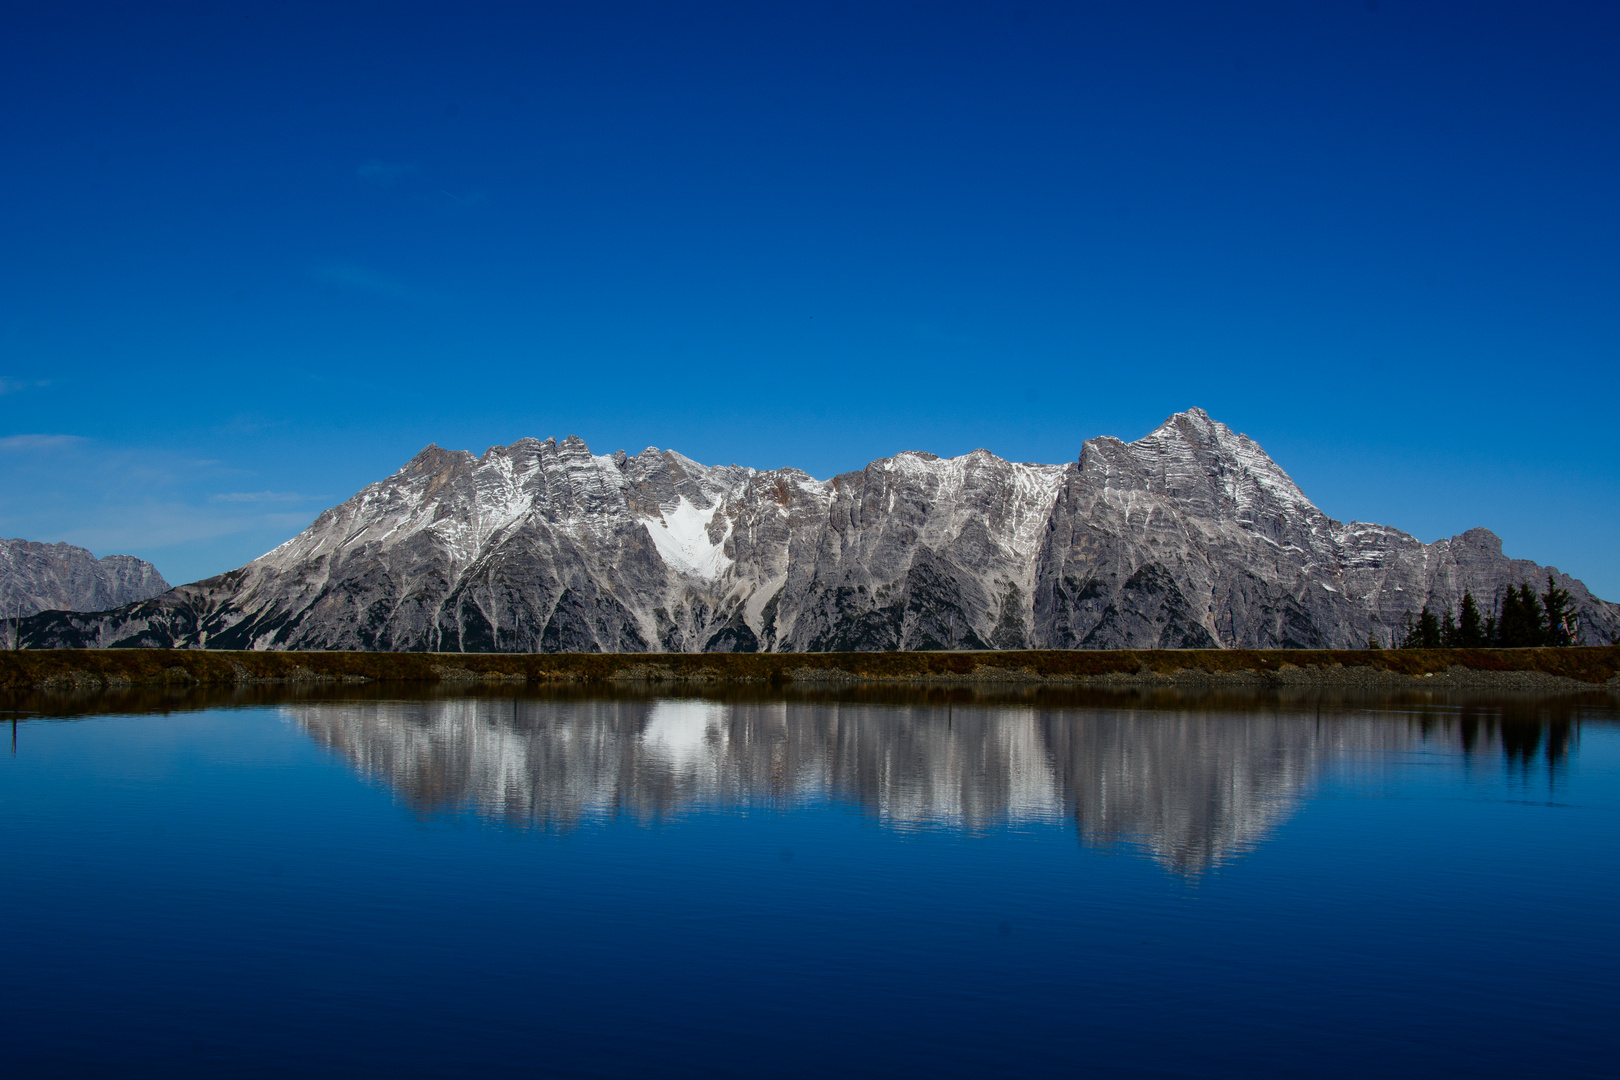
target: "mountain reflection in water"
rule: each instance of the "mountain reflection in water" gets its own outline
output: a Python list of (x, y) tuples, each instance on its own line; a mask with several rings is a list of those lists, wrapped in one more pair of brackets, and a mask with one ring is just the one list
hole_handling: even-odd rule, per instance
[[(1490, 739), (1521, 766), (1541, 744), (1544, 724), (1496, 724), (1496, 715), (1360, 712), (1153, 710), (1126, 708), (1061, 709), (777, 701), (727, 703), (698, 699), (545, 701), (488, 698), (311, 703), (281, 707), (317, 743), (346, 757), (356, 769), (385, 783), (418, 813), (470, 809), (482, 818), (515, 827), (566, 830), (596, 819), (663, 820), (697, 809), (785, 807), (817, 802), (852, 804), (884, 826), (982, 831), (992, 826), (1071, 819), (1084, 843), (1137, 848), (1171, 871), (1194, 875), (1254, 848), (1287, 818), (1326, 768), (1368, 766), (1421, 746), (1468, 754)], [(1567, 749), (1570, 725), (1555, 723), (1546, 739), (1553, 768)]]

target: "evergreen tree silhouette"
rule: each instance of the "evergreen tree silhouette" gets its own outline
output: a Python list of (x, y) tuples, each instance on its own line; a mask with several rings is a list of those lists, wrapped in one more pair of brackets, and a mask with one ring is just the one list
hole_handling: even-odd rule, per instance
[(1546, 644), (1546, 633), (1541, 605), (1537, 596), (1527, 582), (1522, 582), (1519, 591), (1521, 610), (1524, 614), (1526, 630), (1527, 644), (1533, 647), (1538, 647)]
[(1536, 647), (1543, 643), (1542, 604), (1526, 582), (1517, 588), (1509, 587), (1503, 595), (1498, 630), (1498, 643), (1503, 647)]
[(1420, 613), (1415, 630), (1416, 640), (1413, 647), (1431, 649), (1440, 647), (1440, 625), (1438, 620), (1426, 604)]
[(1497, 623), (1496, 644), (1502, 647), (1515, 647), (1521, 644), (1523, 620), (1519, 611), (1518, 596), (1516, 589), (1510, 585), (1501, 597), (1499, 618)]
[(1489, 643), (1489, 635), (1481, 623), (1480, 613), (1470, 591), (1465, 590), (1460, 608), (1457, 630), (1458, 647), (1467, 648), (1479, 648)]
[(1570, 646), (1574, 641), (1573, 625), (1575, 613), (1569, 609), (1570, 593), (1566, 590), (1557, 589), (1550, 573), (1547, 578), (1547, 591), (1541, 598), (1545, 621), (1543, 636), (1545, 644), (1559, 647)]
[(1443, 615), (1439, 630), (1439, 640), (1444, 648), (1456, 648), (1460, 646), (1459, 629), (1449, 609)]

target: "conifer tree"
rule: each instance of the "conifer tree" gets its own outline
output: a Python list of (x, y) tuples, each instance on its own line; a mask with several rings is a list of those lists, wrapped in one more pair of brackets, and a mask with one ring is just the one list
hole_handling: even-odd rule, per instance
[(1470, 591), (1465, 590), (1460, 608), (1457, 631), (1458, 645), (1464, 648), (1478, 648), (1487, 644), (1489, 637), (1486, 630), (1482, 627), (1480, 613)]
[(1501, 597), (1499, 617), (1497, 627), (1496, 643), (1502, 647), (1516, 647), (1522, 644), (1522, 627), (1523, 621), (1519, 609), (1518, 593), (1514, 587), (1509, 586)]
[(1572, 644), (1574, 640), (1573, 628), (1574, 614), (1569, 608), (1570, 595), (1567, 590), (1557, 589), (1550, 572), (1547, 578), (1547, 590), (1541, 599), (1545, 619), (1544, 640), (1547, 645), (1562, 647)]
[(1439, 630), (1439, 640), (1444, 648), (1456, 648), (1460, 646), (1459, 629), (1449, 609), (1443, 615)]
[(1381, 651), (1382, 647), (1375, 632), (1369, 632), (1369, 636), (1367, 646), (1368, 650), (1375, 651)]
[(1431, 649), (1440, 647), (1440, 623), (1426, 604), (1419, 615), (1417, 631), (1419, 640), (1418, 644), (1420, 648)]
[(1525, 581), (1517, 588), (1509, 587), (1503, 595), (1498, 630), (1498, 643), (1504, 647), (1538, 647), (1543, 641), (1542, 605)]
[(1546, 630), (1543, 620), (1543, 613), (1540, 600), (1526, 580), (1520, 587), (1520, 607), (1525, 619), (1527, 645), (1538, 648), (1546, 643)]

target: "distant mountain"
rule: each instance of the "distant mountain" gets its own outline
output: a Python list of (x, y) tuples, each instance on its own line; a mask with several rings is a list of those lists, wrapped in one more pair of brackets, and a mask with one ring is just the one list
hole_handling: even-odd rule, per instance
[(1428, 545), (1387, 526), (1335, 522), (1319, 511), (1256, 443), (1192, 408), (1132, 444), (1107, 436), (1086, 441), (1077, 461), (1061, 465), (1014, 464), (981, 450), (951, 460), (909, 451), (822, 482), (800, 471), (705, 466), (672, 451), (593, 456), (582, 440), (526, 439), (476, 455), (429, 446), (393, 475), (320, 515), (308, 530), (241, 569), (100, 615), (43, 615), (25, 623), (24, 640), (36, 647), (136, 645), (233, 648), (477, 651), (800, 651), (1011, 648), (1364, 647), (1371, 632), (1387, 645), (1409, 611), (1456, 606), (1466, 588), (1487, 608), (1507, 586), (1552, 577), (1570, 593), (1588, 639), (1605, 642), (1620, 629), (1620, 606), (1597, 599), (1566, 573), (1502, 555), (1500, 539), (1483, 528)]
[(51, 610), (86, 612), (101, 611), (148, 599), (166, 592), (171, 588), (152, 564), (128, 555), (112, 555), (97, 559), (89, 550), (63, 543), (48, 544), (17, 539), (0, 539), (0, 618), (14, 618), (19, 612), (25, 616)]

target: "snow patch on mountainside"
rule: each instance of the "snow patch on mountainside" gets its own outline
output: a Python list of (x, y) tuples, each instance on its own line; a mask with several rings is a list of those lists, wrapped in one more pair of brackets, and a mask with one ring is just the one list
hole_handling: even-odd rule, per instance
[[(664, 562), (672, 569), (710, 581), (716, 580), (732, 561), (724, 554), (724, 536), (718, 544), (709, 539), (709, 527), (719, 507), (718, 503), (706, 510), (698, 509), (682, 495), (673, 508), (661, 508), (662, 520), (647, 520), (643, 523)], [(730, 534), (729, 524), (726, 535)]]
[(1012, 466), (1015, 479), (1015, 510), (1011, 522), (1013, 529), (1009, 545), (1015, 555), (1032, 563), (1067, 472), (1067, 465), (1044, 465), (1020, 463)]

